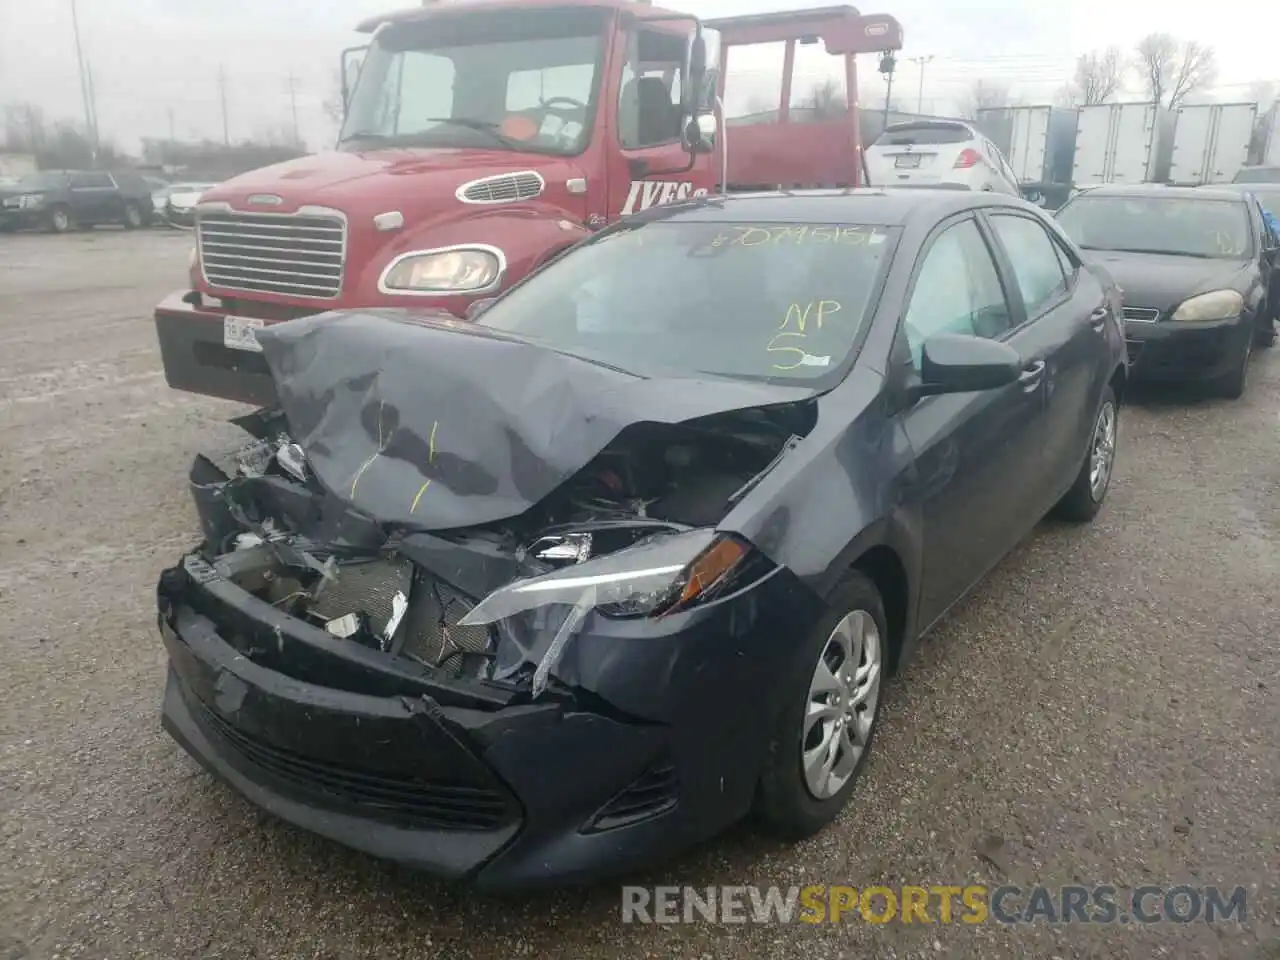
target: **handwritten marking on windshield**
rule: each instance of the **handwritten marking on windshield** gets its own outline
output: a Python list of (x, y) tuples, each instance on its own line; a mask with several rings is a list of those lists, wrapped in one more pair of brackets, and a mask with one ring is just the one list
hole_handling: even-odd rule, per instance
[(830, 300), (809, 301), (803, 307), (797, 303), (793, 303), (789, 305), (779, 330), (786, 330), (794, 319), (797, 330), (802, 334), (806, 332), (806, 326), (812, 312), (818, 330), (822, 330), (825, 319), (841, 309), (841, 305), (838, 301)]
[(823, 299), (801, 304), (792, 302), (788, 307), (782, 323), (765, 348), (767, 353), (791, 355), (792, 363), (772, 363), (771, 368), (780, 371), (788, 371), (804, 366), (827, 367), (831, 361), (831, 356), (815, 356), (800, 347), (783, 342), (791, 338), (807, 339), (809, 321), (813, 320), (817, 330), (821, 330), (826, 319), (841, 310), (840, 301)]
[[(438, 426), (438, 419), (433, 424), (429, 440), (429, 446), (428, 465), (432, 464), (434, 460), (435, 444), (436, 433)], [(414, 513), (421, 498), (433, 481), (429, 477), (421, 486), (414, 498), (411, 505), (410, 514)]]
[(856, 246), (883, 244), (885, 234), (873, 228), (861, 226), (842, 226), (827, 224), (800, 224), (763, 226), (759, 225), (735, 226), (731, 228), (733, 235), (719, 234), (712, 242), (712, 248), (727, 245), (750, 247), (813, 244), (834, 244)]
[(368, 460), (358, 469), (353, 478), (350, 496), (354, 498), (359, 480), (375, 459), (385, 451), (389, 436), (384, 441), (383, 432), (383, 414), (385, 403), (380, 401), (378, 415), (378, 447)]

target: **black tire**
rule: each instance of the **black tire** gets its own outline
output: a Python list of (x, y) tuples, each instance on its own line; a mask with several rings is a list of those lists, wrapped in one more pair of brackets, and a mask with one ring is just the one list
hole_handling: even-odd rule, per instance
[[(819, 832), (837, 817), (850, 797), (869, 756), (879, 718), (891, 646), (882, 600), (873, 582), (858, 571), (849, 571), (831, 594), (829, 610), (796, 647), (781, 683), (782, 699), (769, 744), (752, 814), (764, 831), (785, 840), (798, 841)], [(828, 798), (818, 799), (807, 785), (802, 768), (801, 750), (805, 716), (809, 705), (810, 687), (816, 665), (830, 643), (833, 630), (846, 616), (860, 610), (871, 616), (879, 635), (879, 673), (876, 701), (864, 747), (844, 785)]]
[(69, 208), (63, 204), (56, 204), (49, 211), (47, 226), (51, 233), (65, 233), (72, 229), (74, 225)]
[(141, 209), (136, 203), (130, 201), (125, 204), (122, 224), (125, 228), (129, 230), (137, 229), (145, 225), (145, 219)]
[(1211, 383), (1214, 394), (1227, 399), (1234, 400), (1239, 399), (1243, 396), (1247, 383), (1247, 377), (1250, 360), (1255, 337), (1245, 337), (1240, 356), (1230, 371)]
[(1269, 348), (1275, 344), (1277, 337), (1277, 333), (1274, 324), (1274, 322), (1268, 310), (1267, 317), (1259, 327), (1255, 335), (1254, 342), (1255, 347), (1263, 349)]
[[(1114, 471), (1115, 454), (1118, 447), (1119, 407), (1113, 388), (1109, 385), (1105, 390), (1094, 421), (1081, 465), (1070, 489), (1056, 505), (1053, 513), (1060, 518), (1072, 522), (1084, 523), (1093, 520), (1105, 501)], [(1100, 486), (1095, 487), (1093, 474), (1095, 453), (1108, 411), (1113, 419), (1111, 429), (1112, 434), (1110, 458)]]

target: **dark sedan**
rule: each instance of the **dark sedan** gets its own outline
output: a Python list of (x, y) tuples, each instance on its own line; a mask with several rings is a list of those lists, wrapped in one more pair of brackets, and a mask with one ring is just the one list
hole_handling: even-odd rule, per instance
[(159, 578), (159, 625), (170, 660), (162, 723), (201, 764), (272, 814), (350, 846), (493, 891), (591, 878), (666, 857), (753, 813), (771, 831), (794, 840), (823, 829), (849, 801), (874, 736), (885, 678), (909, 659), (922, 635), (1051, 510), (1080, 522), (1097, 513), (1110, 485), (1126, 371), (1118, 289), (1032, 204), (984, 192), (868, 190), (702, 200), (650, 210), (603, 231), (501, 296), (472, 322), (395, 310), (332, 313), (276, 325), (258, 333), (281, 405), (238, 420), (255, 437), (225, 469), (198, 457), (190, 477), (205, 542)]
[(1135, 377), (1205, 383), (1225, 397), (1239, 398), (1244, 392), (1252, 348), (1274, 342), (1274, 321), (1280, 301), (1275, 292), (1276, 242), (1266, 227), (1261, 208), (1253, 197), (1234, 188), (1110, 187), (1097, 188), (1073, 199), (1056, 214), (1063, 229), (1089, 256), (1105, 266), (1124, 291), (1125, 330)]

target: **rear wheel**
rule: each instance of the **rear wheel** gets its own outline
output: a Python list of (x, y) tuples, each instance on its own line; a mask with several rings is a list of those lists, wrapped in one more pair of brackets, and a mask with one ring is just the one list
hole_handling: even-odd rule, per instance
[(796, 647), (782, 684), (783, 701), (768, 748), (754, 811), (766, 830), (785, 839), (798, 840), (814, 834), (835, 819), (848, 800), (868, 756), (876, 727), (881, 687), (886, 666), (889, 636), (881, 597), (873, 583), (861, 573), (851, 570), (832, 593), (828, 612)]
[(1118, 440), (1118, 407), (1114, 391), (1109, 385), (1105, 391), (1100, 408), (1097, 414), (1084, 460), (1071, 488), (1055, 507), (1054, 513), (1063, 519), (1075, 522), (1089, 522), (1097, 515), (1105, 499), (1111, 480)]
[(123, 222), (126, 229), (137, 229), (143, 225), (143, 216), (140, 207), (135, 202), (129, 202), (125, 204)]
[(66, 205), (59, 204), (50, 209), (48, 220), (48, 226), (51, 231), (57, 233), (64, 233), (71, 229), (72, 223), (70, 212)]

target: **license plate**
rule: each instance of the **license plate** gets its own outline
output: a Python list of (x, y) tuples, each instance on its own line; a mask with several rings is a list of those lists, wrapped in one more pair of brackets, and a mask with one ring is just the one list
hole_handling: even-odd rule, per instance
[(895, 167), (902, 169), (912, 169), (919, 168), (921, 161), (921, 155), (900, 155), (895, 158)]
[(257, 340), (256, 331), (263, 328), (265, 324), (264, 320), (257, 318), (247, 318), (231, 316), (225, 316), (224, 321), (224, 346), (231, 349), (254, 352), (261, 352), (262, 348)]

